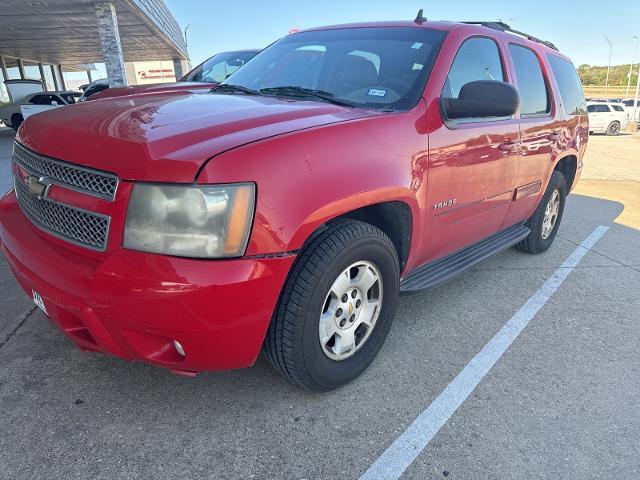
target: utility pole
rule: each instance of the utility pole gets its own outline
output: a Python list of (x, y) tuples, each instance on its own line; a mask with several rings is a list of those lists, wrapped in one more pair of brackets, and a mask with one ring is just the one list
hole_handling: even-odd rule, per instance
[(628, 81), (625, 94), (625, 98), (629, 98), (628, 97), (630, 86), (632, 76), (632, 72), (635, 59), (636, 52), (638, 41), (638, 37), (637, 35), (632, 37), (634, 40), (634, 44), (633, 53), (632, 57), (628, 75)]
[(612, 48), (613, 44), (612, 43), (604, 33), (603, 36), (608, 44), (609, 46), (609, 55), (607, 72), (606, 77), (604, 96), (606, 99), (607, 95), (608, 83), (610, 71), (612, 52)]
[(635, 92), (634, 106), (632, 115), (631, 120), (634, 124), (638, 121), (637, 117), (638, 111), (638, 105), (640, 89), (640, 67), (639, 65), (638, 72), (638, 77)]

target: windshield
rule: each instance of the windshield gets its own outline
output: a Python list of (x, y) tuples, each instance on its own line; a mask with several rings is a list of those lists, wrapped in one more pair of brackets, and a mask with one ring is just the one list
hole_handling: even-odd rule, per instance
[[(420, 97), (434, 61), (446, 32), (420, 27), (396, 28), (375, 27), (311, 31), (289, 35), (263, 51), (244, 67), (223, 83), (242, 87), (264, 94), (295, 97), (296, 89), (320, 92), (325, 98), (360, 107), (398, 110), (412, 108)], [(320, 95), (312, 98), (299, 91), (299, 97), (304, 100), (321, 99)]]
[(75, 92), (71, 93), (63, 93), (59, 95), (64, 99), (66, 103), (71, 104), (76, 103), (77, 99), (78, 99), (82, 96), (82, 92)]
[(183, 77), (180, 81), (198, 82), (219, 83), (223, 81), (256, 55), (258, 51), (241, 51), (237, 52), (229, 52), (216, 55), (210, 58), (192, 70)]

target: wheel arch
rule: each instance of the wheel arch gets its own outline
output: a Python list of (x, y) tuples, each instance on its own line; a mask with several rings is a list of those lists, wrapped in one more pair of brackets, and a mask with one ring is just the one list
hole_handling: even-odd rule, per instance
[[(343, 219), (357, 220), (376, 226), (390, 238), (397, 252), (401, 271), (407, 265), (413, 241), (419, 230), (417, 222), (418, 214), (418, 207), (415, 197), (406, 196), (390, 195), (386, 198), (381, 198), (380, 192), (370, 192), (375, 194), (371, 195), (370, 201), (360, 202), (354, 202), (352, 198), (343, 200), (322, 209), (308, 217), (292, 238), (290, 245), (300, 245), (296, 249), (307, 245), (331, 223)], [(377, 201), (373, 200), (377, 197)]]
[(564, 175), (567, 186), (567, 192), (571, 191), (572, 187), (573, 187), (577, 172), (578, 160), (577, 155), (570, 153), (559, 158), (554, 167), (553, 171), (558, 171)]

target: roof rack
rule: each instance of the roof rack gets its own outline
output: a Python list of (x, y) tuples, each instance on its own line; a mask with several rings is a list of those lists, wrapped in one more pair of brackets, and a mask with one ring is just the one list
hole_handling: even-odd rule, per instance
[(463, 23), (468, 24), (479, 25), (496, 30), (508, 32), (522, 36), (530, 40), (544, 45), (557, 51), (559, 50), (553, 43), (548, 41), (542, 40), (536, 37), (520, 31), (516, 30), (512, 28), (507, 24), (503, 22), (497, 21), (464, 21)]

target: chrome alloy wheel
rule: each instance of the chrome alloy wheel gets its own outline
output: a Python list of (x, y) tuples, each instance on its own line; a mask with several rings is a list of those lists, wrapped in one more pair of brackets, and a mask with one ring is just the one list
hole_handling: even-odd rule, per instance
[(556, 188), (552, 193), (550, 198), (546, 206), (545, 211), (542, 227), (541, 236), (542, 234), (542, 239), (546, 240), (550, 235), (554, 228), (557, 220), (560, 208), (560, 193)]
[(319, 340), (324, 353), (332, 360), (340, 361), (350, 357), (364, 345), (374, 328), (382, 306), (383, 292), (382, 277), (378, 268), (372, 263), (368, 261), (360, 261), (350, 265), (339, 275), (333, 283), (325, 299), (320, 316), (319, 327)]
[(620, 131), (621, 127), (619, 123), (618, 124), (617, 122), (610, 125), (609, 130), (610, 135), (617, 135)]

